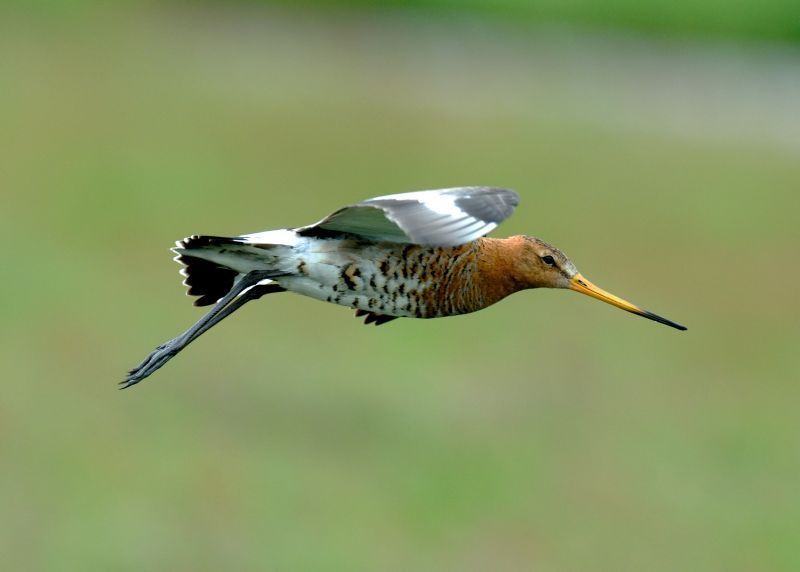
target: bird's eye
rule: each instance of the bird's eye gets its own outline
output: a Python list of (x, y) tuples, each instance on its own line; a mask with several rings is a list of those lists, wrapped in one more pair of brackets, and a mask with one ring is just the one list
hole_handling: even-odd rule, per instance
[(543, 262), (548, 265), (550, 266), (554, 266), (555, 262), (554, 258), (550, 255), (545, 255), (547, 256), (542, 257)]

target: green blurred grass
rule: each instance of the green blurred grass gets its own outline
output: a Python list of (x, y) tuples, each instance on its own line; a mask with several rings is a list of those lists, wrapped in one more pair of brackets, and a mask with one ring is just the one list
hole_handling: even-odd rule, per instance
[[(423, 22), (403, 25), (309, 13), (150, 8), (92, 12), (66, 24), (28, 15), (3, 19), (0, 91), (0, 178), (6, 278), (2, 283), (0, 418), (0, 550), (9, 569), (206, 569), (355, 570), (529, 569), (558, 570), (793, 570), (800, 564), (796, 533), (800, 513), (797, 402), (797, 314), (794, 216), (800, 168), (796, 151), (759, 140), (715, 140), (619, 126), (615, 117), (597, 117), (591, 92), (579, 109), (557, 86), (517, 84), (501, 59), (464, 59)], [(560, 245), (597, 284), (691, 327), (684, 335), (565, 292), (527, 292), (474, 316), (365, 328), (344, 309), (288, 295), (265, 299), (202, 339), (144, 385), (116, 394), (112, 384), (149, 349), (197, 319), (166, 250), (176, 238), (198, 232), (229, 234), (307, 223), (348, 202), (372, 195), (459, 184), (496, 184), (514, 187), (524, 195), (521, 209), (497, 234), (532, 233)], [(535, 57), (515, 43), (520, 62)]]
[[(491, 20), (499, 23), (519, 25), (523, 27), (534, 25), (582, 26), (636, 30), (644, 34), (687, 38), (704, 37), (735, 38), (741, 40), (800, 41), (800, 4), (792, 0), (748, 0), (736, 2), (721, 0), (652, 0), (648, 2), (629, 0), (571, 0), (567, 2), (556, 0), (380, 0), (229, 0), (215, 5), (239, 6), (244, 5), (283, 5), (293, 8), (302, 7), (318, 11), (363, 10), (387, 13), (426, 14), (445, 18)], [(46, 18), (81, 20), (104, 4), (97, 0), (6, 0), (7, 4), (16, 10)], [(157, 1), (117, 0), (117, 6), (158, 5)]]

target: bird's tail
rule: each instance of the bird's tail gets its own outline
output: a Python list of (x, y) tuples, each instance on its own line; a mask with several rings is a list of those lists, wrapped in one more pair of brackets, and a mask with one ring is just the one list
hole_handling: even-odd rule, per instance
[(194, 306), (205, 306), (213, 304), (227, 293), (231, 288), (239, 272), (225, 265), (208, 260), (203, 254), (210, 249), (217, 250), (219, 246), (227, 244), (236, 244), (234, 239), (223, 237), (194, 235), (177, 242), (174, 250), (177, 254), (174, 260), (184, 265), (180, 272), (185, 278), (183, 282), (188, 288), (187, 294), (198, 298), (194, 301)]
[[(275, 256), (271, 255), (269, 245), (261, 245), (257, 248), (251, 245), (242, 237), (225, 237), (202, 235), (194, 235), (177, 242), (176, 247), (172, 249), (177, 255), (174, 259), (185, 266), (180, 272), (185, 278), (183, 282), (189, 288), (187, 294), (198, 297), (194, 302), (194, 306), (205, 306), (213, 304), (230, 291), (237, 277), (253, 270), (270, 270), (280, 260)], [(281, 290), (276, 285), (275, 291)]]

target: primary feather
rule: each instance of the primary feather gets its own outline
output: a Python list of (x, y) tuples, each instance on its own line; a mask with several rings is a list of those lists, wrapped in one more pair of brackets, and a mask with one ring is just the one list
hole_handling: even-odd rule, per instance
[(513, 191), (501, 188), (485, 187), (461, 187), (446, 189), (423, 191), (377, 197), (340, 209), (316, 223), (296, 229), (300, 236), (323, 237), (337, 234), (353, 234), (372, 241), (416, 244), (427, 246), (456, 246), (470, 242), (488, 233), (511, 214), (519, 202), (519, 196)]

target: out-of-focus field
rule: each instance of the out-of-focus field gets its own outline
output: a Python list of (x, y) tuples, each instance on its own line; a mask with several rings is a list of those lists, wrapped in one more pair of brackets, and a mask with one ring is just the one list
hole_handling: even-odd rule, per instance
[[(7, 570), (797, 570), (800, 566), (800, 483), (798, 192), (800, 177), (800, 55), (795, 48), (712, 44), (528, 28), (402, 13), (296, 11), (251, 5), (105, 8), (91, 3), (62, 17), (45, 10), (3, 11), (0, 23), (0, 225), (3, 240), (0, 337), (0, 554)], [(473, 316), (364, 327), (345, 309), (290, 295), (269, 296), (203, 337), (143, 385), (118, 393), (113, 385), (154, 346), (197, 320), (167, 247), (191, 233), (232, 234), (309, 223), (341, 205), (378, 194), (465, 184), (503, 185), (521, 192), (522, 207), (495, 235), (533, 233), (565, 249), (586, 276), (609, 290), (690, 327), (684, 334), (566, 291), (525, 292)]]

